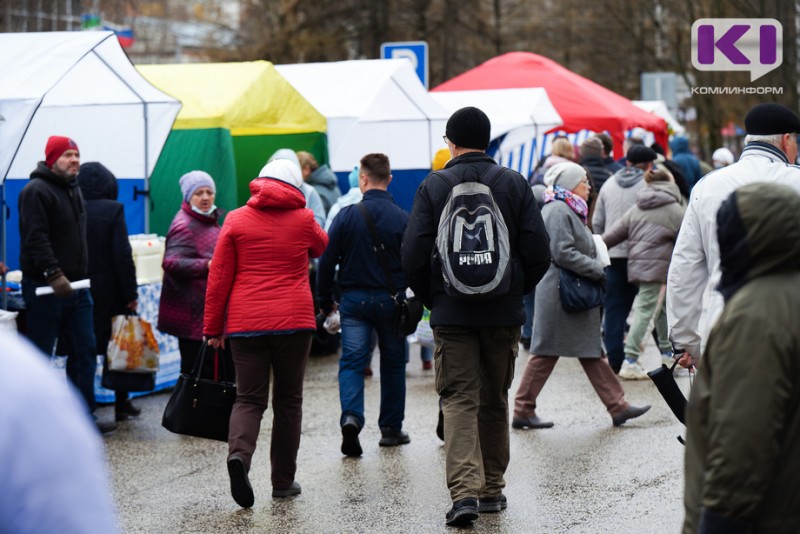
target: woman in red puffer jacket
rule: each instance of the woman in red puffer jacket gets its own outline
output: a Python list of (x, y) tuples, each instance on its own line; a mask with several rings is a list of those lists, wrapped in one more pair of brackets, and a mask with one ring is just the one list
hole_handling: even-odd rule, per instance
[(301, 488), (294, 478), (301, 431), (303, 376), (316, 324), (308, 274), (309, 257), (320, 257), (328, 243), (328, 236), (314, 219), (313, 212), (305, 207), (305, 198), (299, 188), (303, 184), (299, 166), (287, 160), (274, 160), (263, 168), (259, 177), (250, 183), (251, 197), (245, 206), (231, 212), (225, 220), (211, 264), (206, 300), (204, 332), (211, 347), (225, 346), (226, 341), (230, 344), (237, 376), (237, 398), (230, 418), (228, 466), (233, 499), (241, 506), (247, 508), (253, 506), (254, 498), (248, 475), (263, 413), (268, 403), (270, 374), (273, 374), (273, 425), (270, 455), (272, 470), (273, 499), (300, 494)]

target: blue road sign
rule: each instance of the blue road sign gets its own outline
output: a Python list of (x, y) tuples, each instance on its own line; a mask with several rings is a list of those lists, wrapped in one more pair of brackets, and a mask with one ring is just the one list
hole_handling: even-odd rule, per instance
[(425, 88), (428, 89), (428, 44), (424, 41), (414, 41), (412, 42), (391, 42), (381, 44), (381, 59), (393, 59), (404, 58), (409, 59), (412, 63), (413, 67)]

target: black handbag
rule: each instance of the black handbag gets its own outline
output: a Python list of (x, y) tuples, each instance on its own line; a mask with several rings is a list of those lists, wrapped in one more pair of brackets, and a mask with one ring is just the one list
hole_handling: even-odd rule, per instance
[(227, 442), (230, 416), (236, 397), (236, 385), (231, 380), (224, 357), (219, 359), (222, 372), (219, 381), (200, 378), (203, 362), (208, 344), (204, 342), (190, 374), (182, 373), (166, 406), (162, 420), (162, 426), (168, 430), (175, 433)]
[(415, 297), (402, 300), (394, 299), (393, 330), (403, 336), (407, 336), (412, 334), (416, 331), (418, 323), (422, 318), (424, 310), (422, 302)]
[(415, 332), (424, 312), (422, 303), (417, 297), (405, 298), (400, 298), (395, 289), (388, 263), (384, 253), (385, 248), (378, 236), (371, 216), (362, 202), (356, 204), (365, 220), (373, 241), (373, 247), (377, 255), (385, 276), (389, 292), (394, 302), (392, 322), (393, 330), (397, 335), (405, 337)]
[(562, 267), (558, 267), (560, 271), (559, 292), (562, 307), (566, 313), (575, 313), (585, 311), (596, 308), (602, 305), (605, 293), (605, 288), (601, 283), (590, 280)]

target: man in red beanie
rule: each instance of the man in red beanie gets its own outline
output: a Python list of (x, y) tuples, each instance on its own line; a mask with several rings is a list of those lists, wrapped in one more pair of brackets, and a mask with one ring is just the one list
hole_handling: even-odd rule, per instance
[[(80, 164), (80, 156), (77, 144), (69, 137), (51, 136), (46, 144), (45, 158), (30, 175), (30, 181), (21, 191), (18, 201), (21, 250), (20, 263), (23, 274), (22, 289), (27, 311), (28, 338), (45, 354), (52, 355), (56, 340), (60, 338), (67, 349), (67, 375), (82, 395), (90, 413), (95, 409), (94, 378), (97, 365), (95, 336), (93, 326), (93, 303), (89, 289), (73, 289), (69, 283), (87, 278), (88, 256), (86, 233), (86, 208), (77, 180)], [(50, 285), (52, 294), (36, 296), (36, 288)], [(97, 424), (102, 432), (113, 430), (114, 425)]]

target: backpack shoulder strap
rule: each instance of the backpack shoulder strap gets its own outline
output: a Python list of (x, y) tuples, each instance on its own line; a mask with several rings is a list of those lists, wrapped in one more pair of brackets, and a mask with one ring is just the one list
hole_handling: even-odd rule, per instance
[(441, 169), (433, 173), (442, 178), (451, 188), (461, 182), (461, 178), (452, 171), (448, 169)]
[(504, 173), (507, 169), (506, 167), (496, 164), (494, 164), (487, 169), (481, 177), (486, 179), (485, 183), (491, 190), (491, 187), (497, 178)]
[[(476, 181), (481, 182), (490, 187), (494, 182), (507, 168), (497, 164), (494, 164), (489, 166), (480, 177)], [(462, 181), (462, 178), (449, 169), (442, 169), (433, 173), (441, 177), (447, 182), (450, 187), (453, 187)]]

